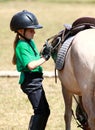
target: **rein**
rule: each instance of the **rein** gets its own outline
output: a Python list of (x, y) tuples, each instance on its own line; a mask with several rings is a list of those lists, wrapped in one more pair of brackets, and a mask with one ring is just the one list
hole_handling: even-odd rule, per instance
[[(49, 38), (46, 40), (45, 45), (47, 45), (47, 46), (51, 46), (51, 54), (59, 45), (62, 42), (62, 37), (61, 36), (59, 36), (59, 34), (55, 35)], [(58, 40), (56, 45), (54, 46), (50, 44), (53, 42), (54, 39), (56, 38), (56, 40)], [(55, 71), (55, 83), (57, 83), (57, 73), (56, 73), (56, 67), (54, 71)], [(53, 39), (53, 40), (52, 39)], [(51, 40), (51, 41), (50, 40)], [(50, 42), (49, 41), (50, 41)]]
[(45, 41), (47, 42), (45, 42), (47, 46), (51, 46), (52, 50), (51, 48), (51, 52), (57, 48), (61, 41), (61, 37), (57, 37), (58, 41), (56, 45), (54, 46), (51, 45), (51, 42), (48, 42), (52, 39), (56, 37), (54, 36), (50, 37), (50, 38)]
[(57, 37), (58, 41), (58, 43), (51, 49), (53, 50), (57, 48), (61, 41), (61, 37)]
[[(51, 45), (52, 49), (51, 48), (51, 52), (57, 48), (60, 43), (62, 43), (62, 36), (60, 35), (62, 35), (64, 30), (63, 30), (57, 34), (52, 36), (46, 40), (46, 45)], [(57, 41), (55, 46), (52, 45), (51, 42), (52, 44), (55, 39), (57, 40), (59, 41)], [(51, 40), (51, 41), (50, 42), (50, 40)]]

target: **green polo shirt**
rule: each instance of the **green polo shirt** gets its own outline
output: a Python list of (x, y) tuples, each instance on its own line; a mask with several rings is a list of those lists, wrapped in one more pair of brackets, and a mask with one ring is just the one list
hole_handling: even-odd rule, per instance
[(24, 75), (23, 71), (28, 71), (37, 72), (41, 72), (42, 74), (42, 68), (43, 67), (39, 66), (32, 70), (29, 70), (27, 66), (29, 62), (30, 63), (32, 61), (40, 59), (40, 56), (36, 46), (34, 40), (32, 40), (31, 39), (30, 44), (23, 40), (19, 40), (16, 47), (16, 66), (18, 71), (21, 72), (20, 77), (19, 83), (22, 84), (24, 80)]

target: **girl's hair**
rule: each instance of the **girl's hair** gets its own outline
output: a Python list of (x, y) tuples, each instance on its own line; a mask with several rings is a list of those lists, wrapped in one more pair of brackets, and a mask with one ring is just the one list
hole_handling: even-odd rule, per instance
[(14, 50), (13, 59), (12, 57), (12, 62), (15, 66), (16, 64), (16, 57), (15, 50), (17, 43), (19, 39), (19, 35), (17, 34), (15, 38), (13, 46)]

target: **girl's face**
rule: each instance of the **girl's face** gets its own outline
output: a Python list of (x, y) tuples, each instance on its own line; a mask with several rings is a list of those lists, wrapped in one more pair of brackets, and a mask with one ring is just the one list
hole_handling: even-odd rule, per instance
[(28, 39), (33, 39), (34, 38), (35, 30), (33, 29), (27, 29), (25, 32), (25, 37)]
[(32, 29), (28, 28), (30, 29), (27, 29), (23, 30), (25, 29), (20, 29), (18, 32), (22, 34), (22, 35), (28, 39), (33, 39), (34, 37), (35, 31), (36, 30)]

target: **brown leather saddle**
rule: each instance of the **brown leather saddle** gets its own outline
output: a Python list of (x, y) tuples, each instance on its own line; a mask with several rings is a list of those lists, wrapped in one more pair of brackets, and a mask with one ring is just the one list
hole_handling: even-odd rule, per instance
[(64, 36), (63, 40), (64, 39), (63, 41), (65, 41), (68, 37), (76, 35), (78, 32), (88, 29), (93, 28), (95, 28), (95, 18), (91, 17), (82, 17), (80, 18), (79, 18), (72, 23), (72, 25), (65, 24), (64, 26), (65, 28), (63, 35), (64, 35), (63, 38)]
[(72, 25), (65, 25), (65, 30), (63, 30), (57, 35), (62, 38), (62, 42), (61, 40), (62, 45), (58, 52), (56, 62), (56, 69), (59, 70), (63, 69), (65, 62), (65, 58), (69, 48), (72, 44), (72, 40), (73, 40), (75, 35), (79, 32), (87, 29), (94, 28), (95, 28), (95, 18), (87, 17), (84, 17), (80, 18), (75, 21), (74, 21)]

